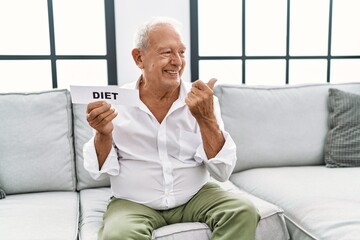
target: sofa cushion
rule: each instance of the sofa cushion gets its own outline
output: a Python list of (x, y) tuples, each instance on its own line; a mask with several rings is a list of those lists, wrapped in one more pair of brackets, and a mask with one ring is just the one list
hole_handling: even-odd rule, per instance
[(97, 187), (106, 187), (110, 186), (110, 182), (109, 177), (101, 180), (94, 180), (84, 168), (83, 149), (84, 144), (89, 141), (93, 134), (92, 129), (87, 122), (86, 117), (86, 105), (82, 104), (73, 104), (74, 128), (74, 135), (75, 147), (76, 161), (77, 185), (77, 189), (80, 190), (88, 188)]
[(256, 230), (256, 240), (266, 240), (270, 239), (275, 240), (288, 240), (289, 238), (288, 230), (287, 230), (285, 222), (284, 214), (283, 210), (279, 207), (273, 204), (248, 193), (243, 190), (238, 188), (233, 182), (229, 181), (223, 182), (219, 182), (213, 179), (210, 179), (219, 185), (224, 189), (230, 192), (245, 196), (254, 204), (258, 211), (261, 217)]
[[(103, 223), (103, 215), (109, 202), (111, 196), (111, 192), (110, 188), (99, 188), (97, 189), (86, 189), (80, 191), (81, 212), (79, 237), (83, 240), (93, 240), (97, 239), (97, 233)], [(253, 202), (260, 212), (261, 218), (257, 228), (256, 236), (256, 240), (265, 240), (269, 239), (276, 240), (288, 240), (288, 233), (285, 224), (285, 220), (281, 209), (267, 202), (237, 189), (230, 181), (223, 183), (216, 182), (226, 190), (235, 192), (239, 194), (245, 194)], [(153, 233), (152, 239), (160, 240), (176, 240), (189, 239), (208, 240), (211, 232), (209, 228), (202, 223), (179, 223), (181, 224), (170, 225), (157, 229)]]
[(78, 197), (78, 193), (74, 192), (49, 192), (45, 193), (36, 193), (9, 195), (0, 202), (0, 238), (6, 240), (50, 240), (76, 240), (78, 232), (78, 220), (79, 216), (78, 211), (79, 204)]
[(293, 167), (271, 168), (254, 169), (232, 174), (231, 179), (235, 185), (256, 196), (283, 208), (289, 229), (291, 239), (337, 239), (350, 240), (357, 239), (360, 234), (360, 210), (359, 206), (360, 200), (360, 168), (328, 168), (324, 166), (305, 166), (303, 167)]
[(0, 189), (0, 199), (4, 199), (6, 196), (6, 194), (4, 190), (2, 189)]
[(360, 166), (360, 95), (353, 94), (336, 89), (329, 89), (329, 101), (330, 123), (330, 130), (328, 134), (325, 149), (325, 158), (326, 166), (331, 167), (353, 167)]
[(0, 94), (0, 107), (1, 111), (0, 118), (0, 184), (8, 195), (18, 193), (45, 191), (75, 190), (75, 180), (76, 182), (74, 160), (71, 105), (69, 92), (66, 90), (53, 90), (49, 91), (28, 93), (5, 93)]
[(95, 188), (91, 189), (80, 190), (80, 208), (79, 231), (79, 240), (98, 240), (97, 234), (102, 225), (103, 221), (103, 215), (105, 212), (109, 203), (110, 199), (112, 195), (110, 188)]
[[(96, 240), (98, 232), (101, 227), (103, 223), (103, 215), (106, 210), (108, 204), (111, 196), (112, 196), (110, 188), (100, 188), (96, 189), (86, 189), (80, 191), (81, 209), (79, 240)], [(188, 223), (174, 226), (166, 226), (154, 231), (153, 235), (153, 239), (159, 239), (164, 240), (168, 237), (173, 240), (180, 239), (193, 239), (191, 238), (178, 238), (185, 236), (180, 233), (188, 234), (190, 232), (198, 237), (199, 240), (204, 239), (208, 239), (209, 234), (210, 230), (202, 224), (198, 223)], [(207, 238), (201, 238), (205, 236)], [(177, 237), (173, 237), (177, 235)]]
[(276, 87), (272, 86), (262, 87), (254, 87), (242, 85), (216, 85), (214, 92), (218, 97), (226, 130), (230, 133), (237, 146), (237, 162), (234, 172), (253, 168), (307, 165), (315, 165), (324, 164), (324, 151), (325, 141), (328, 130), (328, 88), (335, 87), (347, 91), (360, 94), (360, 82), (351, 84), (325, 84)]

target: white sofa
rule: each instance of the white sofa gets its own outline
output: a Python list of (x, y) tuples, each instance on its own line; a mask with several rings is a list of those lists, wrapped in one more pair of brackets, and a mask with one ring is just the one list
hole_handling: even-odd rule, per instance
[[(63, 240), (72, 239), (93, 240), (97, 239), (97, 233), (102, 224), (102, 217), (111, 196), (108, 179), (96, 181), (91, 178), (83, 166), (82, 150), (84, 143), (88, 141), (93, 134), (85, 119), (85, 105), (72, 105), (69, 90), (52, 90), (43, 92), (25, 93), (10, 93), (0, 94), (0, 188), (6, 192), (6, 198), (0, 200), (0, 240), (7, 240)], [(276, 206), (253, 196), (249, 196), (257, 206), (262, 216), (257, 232), (257, 240), (263, 240), (270, 236), (274, 239), (287, 239), (287, 231), (282, 210)], [(182, 223), (168, 226), (155, 230), (152, 239), (172, 240), (189, 239), (209, 239), (211, 232), (204, 223)], [(230, 191), (236, 191), (246, 195), (228, 182), (222, 185)]]
[[(354, 236), (360, 236), (360, 211), (353, 206), (359, 206), (359, 168), (328, 169), (324, 166), (323, 155), (324, 141), (328, 130), (327, 91), (330, 85), (303, 86), (305, 87), (256, 88), (220, 85), (216, 87), (215, 93), (219, 98), (226, 129), (230, 132), (238, 146), (238, 162), (230, 181), (221, 184), (225, 189), (247, 195), (258, 208), (261, 216), (256, 235), (256, 240), (315, 239), (350, 239)], [(0, 94), (0, 186), (7, 194), (6, 198), (0, 200), (0, 239), (8, 240), (75, 239), (90, 240), (97, 239), (97, 232), (102, 224), (102, 217), (111, 195), (108, 178), (102, 181), (94, 181), (83, 168), (82, 146), (91, 137), (92, 131), (85, 121), (85, 105), (72, 105), (68, 90), (54, 90), (37, 93), (16, 93)], [(155, 230), (152, 239), (172, 240), (189, 239), (209, 239), (212, 233), (204, 223), (183, 223), (171, 225)], [(336, 85), (343, 89), (360, 93), (360, 84)]]

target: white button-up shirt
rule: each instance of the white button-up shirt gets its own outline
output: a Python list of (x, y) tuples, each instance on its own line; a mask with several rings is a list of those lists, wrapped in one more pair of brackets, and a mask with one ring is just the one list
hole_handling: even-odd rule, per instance
[[(185, 99), (191, 87), (190, 83), (182, 82), (178, 99), (173, 104), (163, 120), (160, 124), (143, 102), (139, 99), (136, 107), (122, 106), (114, 106), (118, 112), (118, 116), (113, 121), (114, 126), (113, 135), (113, 146), (101, 169), (99, 167), (94, 142), (94, 137), (84, 145), (84, 167), (94, 179), (99, 179), (106, 175), (110, 176), (111, 187), (114, 197), (129, 200), (146, 205), (152, 208), (160, 210), (176, 207), (185, 203), (200, 190), (203, 185), (208, 181), (210, 175), (220, 181), (226, 181), (232, 172), (236, 161), (236, 146), (229, 134), (224, 130), (224, 126), (220, 116), (220, 107), (217, 99), (214, 95), (214, 110), (220, 128), (225, 139), (225, 143), (221, 150), (214, 158), (208, 159), (204, 151), (199, 126), (185, 103)], [(135, 82), (122, 87), (127, 88), (138, 89), (139, 82)]]

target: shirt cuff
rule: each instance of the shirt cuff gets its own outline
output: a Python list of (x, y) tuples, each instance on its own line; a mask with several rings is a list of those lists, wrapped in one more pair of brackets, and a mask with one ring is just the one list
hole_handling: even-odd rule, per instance
[(89, 172), (90, 176), (96, 180), (99, 180), (103, 178), (105, 174), (115, 176), (119, 174), (120, 168), (118, 160), (118, 156), (114, 147), (115, 146), (112, 147), (110, 152), (107, 157), (101, 169), (99, 170), (98, 158), (97, 157), (94, 141), (94, 137), (93, 137), (84, 145), (83, 150), (84, 164), (84, 168)]
[(225, 139), (225, 142), (222, 148), (215, 157), (208, 159), (205, 152), (204, 148), (202, 144), (198, 147), (194, 158), (196, 162), (200, 163), (204, 163), (205, 166), (208, 170), (211, 176), (217, 180), (223, 182), (228, 180), (235, 166), (237, 158), (236, 155), (236, 146), (233, 140), (228, 132), (222, 131), (223, 135)]

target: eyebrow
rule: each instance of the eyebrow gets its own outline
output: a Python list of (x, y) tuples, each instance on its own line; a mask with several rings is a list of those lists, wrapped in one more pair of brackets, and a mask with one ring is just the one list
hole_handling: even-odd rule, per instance
[[(158, 47), (157, 50), (160, 51), (168, 49), (173, 49), (173, 47)], [(184, 46), (182, 46), (178, 49), (182, 49), (185, 50), (188, 49)]]

